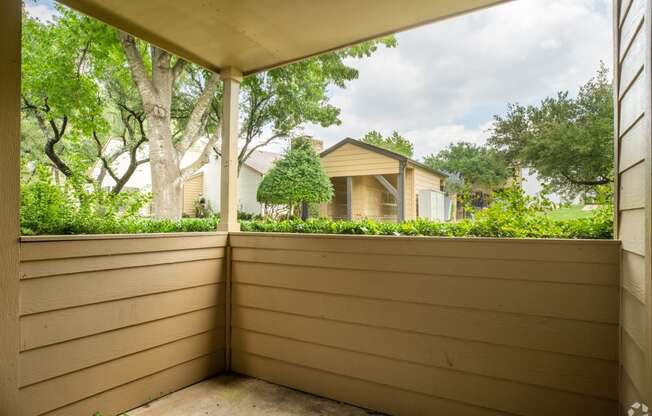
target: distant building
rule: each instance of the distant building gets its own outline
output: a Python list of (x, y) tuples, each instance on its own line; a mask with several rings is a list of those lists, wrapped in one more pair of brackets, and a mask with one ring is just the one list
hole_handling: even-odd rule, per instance
[[(195, 216), (195, 204), (200, 198), (204, 198), (210, 209), (214, 212), (220, 212), (220, 188), (221, 164), (219, 158), (215, 155), (210, 158), (209, 163), (184, 182), (183, 209), (184, 215)], [(276, 153), (263, 151), (254, 151), (241, 167), (238, 178), (238, 210), (249, 213), (258, 215), (262, 213), (262, 205), (256, 199), (257, 189), (263, 177), (281, 155)]]
[(447, 175), (397, 153), (353, 139), (346, 138), (321, 153), (322, 164), (334, 187), (334, 197), (330, 202), (321, 205), (320, 215), (336, 219), (360, 219), (367, 218), (382, 221), (398, 221), (422, 218), (448, 220), (453, 209), (451, 202), (443, 193), (444, 185)]

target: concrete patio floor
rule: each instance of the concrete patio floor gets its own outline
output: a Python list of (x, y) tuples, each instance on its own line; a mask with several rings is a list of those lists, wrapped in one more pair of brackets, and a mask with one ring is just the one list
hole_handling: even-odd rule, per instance
[(223, 374), (168, 395), (126, 413), (129, 416), (286, 416), (312, 415), (335, 416), (356, 416), (383, 415), (379, 413), (323, 398), (256, 379), (234, 374)]

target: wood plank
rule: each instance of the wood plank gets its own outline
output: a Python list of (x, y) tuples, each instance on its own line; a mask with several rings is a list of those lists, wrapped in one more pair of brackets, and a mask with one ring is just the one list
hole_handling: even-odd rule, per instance
[(21, 350), (27, 350), (69, 340), (155, 320), (210, 307), (224, 304), (224, 283), (132, 298), (25, 316), (21, 318)]
[(48, 416), (89, 416), (98, 412), (103, 415), (116, 415), (144, 404), (150, 401), (198, 382), (218, 372), (224, 368), (224, 354), (218, 351), (217, 353), (206, 355), (136, 380), (58, 409), (46, 414)]
[(645, 14), (645, 10), (646, 0), (633, 0), (633, 2), (621, 25), (619, 38), (621, 47), (619, 52), (621, 61), (626, 51), (627, 46), (632, 40), (636, 30)]
[(141, 253), (150, 252), (225, 247), (227, 238), (225, 233), (212, 232), (208, 233), (188, 233), (108, 235), (93, 236), (89, 235), (21, 237), (21, 260), (25, 261), (109, 255)]
[(309, 251), (271, 250), (263, 249), (233, 248), (233, 261), (304, 266), (358, 270), (370, 270), (394, 272), (494, 278), (567, 283), (608, 285), (619, 286), (618, 266), (610, 264), (566, 263), (467, 258), (462, 261), (458, 258), (414, 256), (401, 256), (366, 254), (336, 253)]
[(224, 281), (222, 258), (189, 262), (88, 272), (66, 275), (51, 276), (43, 278), (23, 280), (21, 284), (21, 315), (114, 300), (217, 283)]
[(29, 386), (21, 389), (19, 394), (21, 401), (23, 414), (40, 414), (66, 405), (163, 370), (188, 361), (216, 352), (214, 332), (206, 332), (105, 363)]
[(632, 296), (626, 291), (624, 291), (621, 298), (622, 328), (638, 346), (641, 350), (645, 351), (648, 345), (647, 330), (647, 310), (645, 305)]
[(630, 5), (632, 0), (620, 0), (619, 15), (619, 23), (623, 23), (622, 22), (625, 18), (627, 13), (627, 9), (628, 9)]
[(627, 332), (623, 332), (621, 341), (622, 361), (623, 370), (625, 371), (635, 387), (637, 391), (647, 391), (645, 371), (645, 354), (633, 339), (629, 336)]
[(233, 338), (239, 336), (242, 331), (253, 331), (332, 347), (474, 374), (488, 376), (616, 400), (618, 396), (618, 362), (606, 361), (496, 345), (372, 327), (248, 308), (236, 307), (233, 311)]
[(619, 264), (619, 242), (606, 240), (519, 239), (487, 238), (468, 238), (389, 236), (327, 235), (294, 234), (284, 233), (247, 233), (230, 234), (230, 245), (235, 248), (249, 248), (297, 250), (373, 254), (407, 255), (439, 257), (528, 260), (567, 262), (604, 263)]
[(253, 332), (242, 332), (233, 339), (233, 349), (249, 353), (320, 370), (425, 394), (510, 413), (537, 416), (586, 413), (594, 415), (614, 415), (618, 401), (601, 399), (514, 382), (388, 359), (381, 357), (296, 341)]
[(643, 256), (645, 255), (645, 209), (635, 209), (633, 210), (624, 211), (619, 213), (620, 222), (619, 223), (619, 232), (623, 249)]
[(202, 248), (204, 249), (181, 250), (107, 256), (81, 257), (61, 260), (57, 259), (25, 262), (21, 263), (21, 279), (76, 273), (153, 265), (185, 262), (209, 259), (215, 259), (224, 257), (224, 248)]
[(619, 172), (622, 172), (634, 165), (645, 160), (646, 149), (645, 145), (646, 137), (644, 118), (642, 118), (621, 138), (620, 147), (620, 155)]
[(620, 110), (619, 114), (620, 118), (620, 124), (621, 132), (628, 130), (632, 125), (645, 111), (645, 99), (646, 95), (645, 86), (645, 76), (639, 75), (627, 91), (620, 101)]
[(122, 357), (131, 354), (184, 338), (216, 329), (215, 348), (224, 348), (224, 338), (225, 311), (222, 306), (209, 308), (129, 327), (27, 351), (20, 354), (20, 382), (23, 387), (28, 385)]
[(645, 56), (644, 50), (645, 46), (645, 39), (644, 30), (642, 30), (643, 25), (639, 25), (637, 29), (631, 44), (629, 46), (629, 50), (625, 54), (621, 66), (619, 89), (619, 95), (621, 98), (623, 94), (630, 86), (630, 85), (641, 70), (643, 69)]
[(637, 254), (625, 251), (623, 251), (622, 270), (622, 284), (624, 289), (641, 302), (645, 304), (647, 297), (645, 279), (645, 258)]
[(617, 326), (613, 325), (476, 310), (348, 297), (245, 285), (235, 282), (232, 286), (232, 304), (237, 305), (330, 320), (405, 331), (511, 346), (611, 360), (617, 360)]
[(506, 413), (417, 393), (380, 384), (367, 382), (359, 379), (344, 376), (250, 354), (239, 351), (234, 351), (233, 362), (235, 371), (272, 382), (332, 399), (396, 415), (433, 415), (496, 416), (510, 416)]
[(619, 187), (620, 191), (619, 204), (619, 209), (622, 210), (645, 208), (646, 192), (645, 194), (646, 184), (646, 176), (645, 172), (646, 166), (644, 163), (640, 163), (631, 167), (620, 175)]
[(510, 280), (407, 274), (384, 272), (320, 268), (252, 263), (234, 262), (232, 278), (234, 282), (343, 295), (469, 308), (611, 323), (617, 324), (619, 317), (619, 290), (617, 286), (578, 285)]

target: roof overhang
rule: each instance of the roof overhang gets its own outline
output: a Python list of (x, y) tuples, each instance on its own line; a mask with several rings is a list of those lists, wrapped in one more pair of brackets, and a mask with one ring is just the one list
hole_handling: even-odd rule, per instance
[(130, 0), (59, 0), (64, 4), (169, 51), (179, 56), (216, 72), (223, 68), (235, 67), (246, 75), (375, 38), (507, 1), (503, 0), (321, 0)]

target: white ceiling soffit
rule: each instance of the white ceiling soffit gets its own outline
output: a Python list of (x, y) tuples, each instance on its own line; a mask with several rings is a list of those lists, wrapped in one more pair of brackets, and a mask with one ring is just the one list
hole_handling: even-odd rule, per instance
[(191, 61), (214, 71), (227, 67), (236, 67), (247, 75), (357, 43), (500, 3), (507, 0), (60, 0), (63, 4), (96, 18)]

